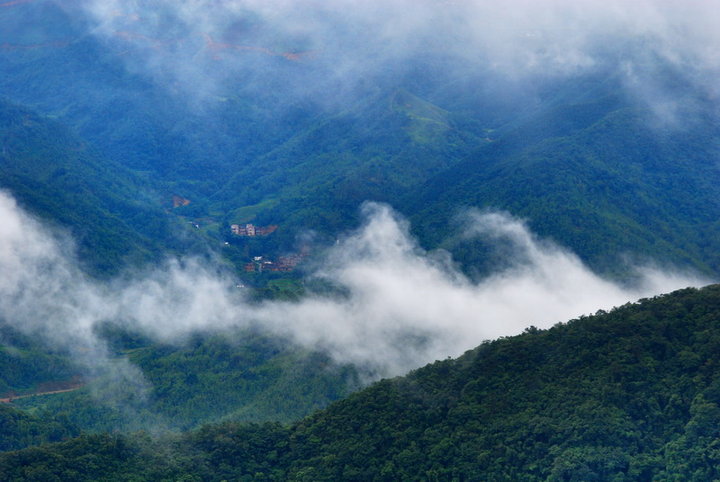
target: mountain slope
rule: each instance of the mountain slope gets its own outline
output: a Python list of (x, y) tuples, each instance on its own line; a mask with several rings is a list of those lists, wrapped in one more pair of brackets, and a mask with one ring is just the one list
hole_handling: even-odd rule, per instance
[(90, 142), (102, 156), (130, 169), (150, 173), (158, 187), (173, 193), (178, 192), (194, 201), (212, 194), (232, 175), (238, 161), (244, 162), (266, 152), (290, 136), (293, 128), (306, 122), (305, 106), (290, 105), (274, 91), (286, 84), (280, 77), (262, 85), (266, 88), (246, 91), (241, 82), (233, 78), (232, 89), (224, 89), (222, 97), (204, 93), (201, 81), (187, 92), (176, 88), (170, 80), (154, 78), (142, 63), (145, 50), (172, 50), (171, 46), (200, 49), (192, 63), (204, 62), (208, 70), (227, 67), (213, 58), (213, 49), (197, 47), (197, 38), (187, 38), (170, 28), (163, 39), (143, 38), (142, 31), (122, 30), (103, 37), (90, 25), (83, 5), (52, 0), (39, 0), (27, 3), (21, 2), (0, 10), (0, 88), (6, 98), (46, 115), (52, 115)]
[(690, 95), (681, 102), (689, 111), (677, 113), (678, 121), (661, 123), (648, 109), (613, 96), (597, 97), (590, 101), (568, 98), (558, 107), (547, 106), (518, 125), (508, 125), (497, 133), (494, 142), (427, 181), (423, 188), (409, 195), (399, 206), (411, 214), (419, 236), (431, 245), (441, 245), (457, 251), (465, 259), (473, 261), (472, 247), (453, 246), (453, 241), (439, 236), (464, 207), (502, 209), (528, 220), (529, 226), (540, 235), (550, 237), (577, 253), (595, 269), (616, 275), (623, 256), (643, 260), (652, 259), (715, 274), (720, 268), (717, 245), (720, 170), (715, 160), (720, 150), (717, 125), (711, 112), (695, 111), (696, 99)]
[[(80, 7), (41, 0), (19, 4), (0, 10), (0, 85), (4, 95), (45, 115), (55, 116), (116, 164), (141, 172), (166, 198), (175, 193), (193, 201), (182, 213), (211, 227), (216, 239), (228, 231), (228, 224), (247, 221), (249, 211), (254, 222), (281, 226), (260, 254), (293, 250), (297, 232), (309, 229), (331, 239), (356, 225), (359, 204), (367, 200), (388, 202), (411, 219), (424, 247), (447, 247), (470, 269), (482, 269), (484, 250), (459, 244), (451, 229), (453, 217), (465, 207), (502, 209), (527, 219), (532, 230), (577, 252), (591, 267), (618, 278), (627, 275), (618, 258), (645, 258), (714, 275), (720, 273), (717, 239), (718, 132), (713, 100), (673, 66), (656, 59), (652, 89), (663, 95), (633, 95), (622, 72), (601, 65), (580, 75), (514, 83), (483, 70), (463, 68), (437, 52), (405, 59), (401, 65), (368, 79), (348, 92), (340, 88), (310, 95), (302, 86), (316, 78), (333, 59), (308, 57), (299, 61), (276, 55), (259, 44), (249, 50), (240, 43), (255, 30), (229, 28), (227, 40), (195, 37), (183, 28), (155, 31), (149, 18), (112, 22), (119, 31), (95, 33)], [(159, 66), (143, 64), (150, 58), (169, 66), (190, 61), (212, 73), (204, 83), (163, 77)], [(268, 31), (261, 42), (283, 44)], [(257, 21), (240, 15), (237, 27)], [(234, 260), (239, 268), (251, 258), (247, 254)], [(150, 31), (163, 37), (143, 36)]]
[(147, 391), (135, 390), (131, 386), (117, 391), (118, 381), (112, 375), (88, 379), (87, 386), (72, 392), (45, 397), (30, 397), (13, 401), (15, 407), (32, 413), (63, 414), (72, 426), (87, 432), (146, 430), (188, 430), (209, 422), (224, 420), (292, 422), (347, 395), (360, 386), (359, 375), (353, 367), (335, 363), (325, 354), (296, 348), (281, 340), (249, 332), (209, 336), (198, 334), (185, 343), (165, 344), (154, 342), (136, 334), (119, 329), (106, 334), (115, 349), (117, 358), (125, 358), (140, 369), (147, 384)]
[(79, 431), (64, 420), (57, 420), (44, 416), (31, 415), (8, 406), (0, 405), (0, 451), (17, 450), (32, 445), (38, 445), (42, 443), (57, 442), (71, 436), (77, 436)]
[(404, 90), (400, 89), (360, 101), (341, 113), (319, 115), (313, 125), (299, 131), (289, 140), (256, 160), (238, 166), (236, 173), (224, 187), (212, 197), (219, 209), (227, 213), (244, 206), (263, 203), (267, 205), (258, 218), (259, 223), (282, 223), (281, 235), (286, 230), (292, 236), (308, 227), (323, 234), (335, 234), (357, 223), (360, 204), (369, 200), (393, 203), (414, 190), (431, 176), (456, 163), (483, 141), (464, 124), (463, 119)]
[(5, 102), (0, 102), (0, 138), (2, 145), (0, 156), (0, 187), (10, 191), (22, 207), (44, 219), (51, 226), (62, 226), (69, 229), (78, 244), (81, 258), (89, 262), (90, 268), (99, 273), (109, 273), (117, 270), (130, 261), (140, 262), (158, 258), (160, 251), (180, 245), (180, 241), (175, 239), (178, 229), (166, 213), (147, 182), (135, 174), (109, 161), (103, 160), (85, 143), (55, 121), (43, 117), (27, 109)]
[[(0, 457), (0, 472), (10, 481), (36, 472), (85, 480), (100, 477), (115, 481), (133, 474), (152, 480), (168, 477), (194, 476), (203, 480), (242, 479), (301, 480), (710, 480), (717, 477), (720, 464), (716, 450), (720, 417), (720, 349), (720, 285), (697, 290), (689, 289), (577, 320), (544, 331), (531, 328), (521, 335), (486, 343), (455, 360), (437, 362), (402, 377), (378, 383), (290, 427), (228, 424), (208, 427), (177, 439), (154, 442), (143, 437), (86, 437), (36, 449), (8, 453)], [(95, 462), (78, 470), (77, 459), (90, 456)], [(171, 455), (157, 449), (172, 446)]]

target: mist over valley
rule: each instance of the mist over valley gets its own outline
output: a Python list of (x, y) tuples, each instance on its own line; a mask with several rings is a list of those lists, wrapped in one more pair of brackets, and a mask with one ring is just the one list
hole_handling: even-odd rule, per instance
[[(345, 1), (163, 0), (30, 0), (0, 3), (0, 391), (1, 473), (10, 481), (31, 478), (31, 471), (65, 480), (115, 479), (154, 464), (144, 478), (300, 480), (524, 479), (531, 480), (651, 480), (684, 476), (704, 481), (716, 471), (697, 462), (716, 438), (710, 430), (717, 405), (713, 349), (717, 291), (712, 285), (720, 275), (720, 130), (717, 87), (720, 9), (710, 2), (531, 1), (435, 0)], [(83, 443), (107, 467), (80, 474), (64, 451)], [(395, 432), (399, 445), (383, 441), (368, 427), (369, 442), (347, 441), (353, 422)], [(534, 447), (525, 456), (499, 450), (520, 434)], [(23, 469), (24, 452), (47, 441), (46, 453)], [(248, 453), (229, 463), (215, 443)], [(127, 444), (131, 451), (104, 452), (106, 444)], [(155, 444), (167, 445), (167, 458), (154, 459)], [(347, 449), (357, 442), (371, 448), (365, 454)], [(561, 420), (579, 420), (574, 430)]]

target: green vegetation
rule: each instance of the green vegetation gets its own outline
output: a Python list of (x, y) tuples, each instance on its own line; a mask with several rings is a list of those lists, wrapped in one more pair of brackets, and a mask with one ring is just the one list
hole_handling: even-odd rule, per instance
[(502, 209), (527, 220), (532, 231), (568, 247), (596, 270), (617, 277), (624, 276), (623, 256), (641, 262), (651, 260), (687, 267), (710, 274), (716, 274), (720, 268), (719, 247), (716, 243), (718, 227), (720, 172), (711, 160), (719, 148), (717, 126), (696, 120), (687, 126), (659, 125), (648, 127), (652, 114), (636, 107), (631, 107), (611, 96), (593, 100), (548, 107), (531, 115), (519, 125), (510, 125), (495, 135), (497, 139), (463, 161), (430, 179), (421, 190), (412, 193), (398, 204), (401, 211), (409, 212), (418, 236), (429, 245), (440, 245), (454, 252), (457, 258), (472, 266), (482, 266), (486, 252), (447, 235), (447, 228), (466, 207)]
[(78, 374), (78, 369), (67, 356), (50, 349), (45, 345), (37, 342), (32, 337), (23, 335), (0, 320), (0, 398), (4, 398), (11, 393), (20, 394), (33, 391), (40, 385), (47, 382), (69, 380)]
[(672, 480), (714, 480), (720, 466), (715, 448), (720, 412), (720, 323), (720, 285), (699, 290), (688, 289), (558, 325), (548, 330), (529, 329), (521, 335), (487, 342), (456, 360), (437, 361), (404, 377), (382, 381), (286, 428), (278, 424), (252, 425), (229, 423), (207, 426), (184, 435), (153, 440), (146, 435), (86, 436), (55, 444), (8, 453), (0, 457), (0, 472), (6, 480), (22, 480), (36, 473), (77, 480), (168, 480)]
[(215, 196), (224, 211), (234, 207), (272, 201), (256, 219), (257, 224), (281, 224), (285, 229), (277, 234), (285, 237), (289, 245), (298, 232), (311, 230), (324, 234), (334, 234), (353, 225), (357, 221), (358, 209), (362, 202), (372, 200), (392, 203), (419, 186), (432, 175), (457, 162), (480, 143), (474, 134), (461, 128), (449, 113), (402, 90), (385, 95), (375, 96), (352, 105), (347, 110), (331, 116), (325, 115), (298, 130), (292, 138), (236, 170), (233, 177)]
[(233, 211), (229, 214), (230, 224), (236, 224), (249, 223), (253, 222), (258, 215), (264, 211), (273, 207), (278, 203), (271, 199), (269, 199), (254, 205), (243, 206)]
[[(15, 400), (14, 405), (34, 413), (63, 414), (71, 424), (87, 431), (137, 430), (141, 428), (172, 429), (187, 429), (212, 421), (226, 420), (291, 422), (349, 394), (360, 386), (358, 373), (354, 368), (336, 364), (324, 354), (290, 347), (287, 342), (247, 331), (218, 335), (197, 335), (174, 344), (156, 343), (122, 329), (106, 325), (102, 335), (108, 339), (119, 357), (126, 358), (141, 370), (147, 383), (147, 391), (141, 386), (120, 386), (112, 375), (92, 380), (82, 389), (67, 393)], [(35, 359), (41, 362), (46, 359), (40, 353)]]
[(60, 441), (72, 437), (78, 436), (81, 432), (70, 423), (64, 415), (55, 418), (48, 414), (32, 415), (4, 404), (0, 404), (0, 452), (16, 450), (35, 445)]
[[(311, 231), (321, 243), (357, 225), (359, 204), (367, 200), (388, 202), (409, 218), (424, 247), (447, 247), (469, 271), (484, 269), (482, 255), (455, 238), (454, 216), (465, 207), (500, 209), (527, 219), (533, 231), (567, 246), (597, 270), (620, 279), (628, 274), (618, 259), (645, 257), (714, 275), (720, 273), (717, 190), (720, 172), (710, 160), (716, 158), (718, 129), (712, 113), (704, 111), (704, 94), (679, 81), (669, 68), (656, 80), (678, 104), (675, 121), (663, 123), (653, 113), (622, 95), (622, 79), (602, 71), (563, 81), (540, 83), (527, 92), (496, 84), (479, 73), (460, 79), (442, 71), (442, 61), (426, 58), (422, 75), (383, 78), (332, 107), (298, 99), (282, 76), (253, 83), (234, 82), (215, 94), (187, 104), (185, 97), (124, 67), (126, 44), (102, 43), (88, 34), (72, 7), (58, 8), (51, 2), (31, 2), (0, 11), (0, 40), (12, 44), (39, 44), (44, 48), (0, 50), (0, 86), (5, 96), (40, 113), (44, 131), (14, 123), (29, 152), (11, 151), (0, 184), (14, 193), (31, 210), (72, 229), (81, 240), (81, 255), (100, 271), (112, 271), (117, 264), (156, 259), (166, 248), (182, 251), (205, 244), (216, 250), (225, 240), (229, 224), (242, 221), (281, 227), (257, 249), (224, 250), (228, 262), (241, 272), (243, 264), (255, 255), (274, 256), (295, 250), (298, 236)], [(193, 203), (173, 211), (185, 221), (179, 226), (159, 208), (177, 193)], [(57, 132), (48, 132), (47, 116), (71, 129), (81, 137), (52, 141)], [(301, 64), (283, 65), (288, 74), (303, 76)], [(188, 239), (182, 235), (193, 221), (201, 227)], [(18, 165), (32, 166), (46, 164), (44, 170), (19, 171)], [(33, 29), (17, 27), (31, 21)], [(88, 248), (99, 244), (99, 254)]]
[(0, 141), (3, 147), (0, 153), (0, 187), (10, 190), (21, 206), (42, 218), (50, 228), (67, 228), (78, 243), (79, 255), (93, 273), (104, 275), (116, 272), (124, 266), (157, 260), (165, 250), (192, 246), (187, 242), (181, 242), (180, 232), (185, 229), (178, 225), (165, 213), (146, 180), (118, 165), (98, 157), (89, 146), (57, 123), (24, 108), (0, 100)]

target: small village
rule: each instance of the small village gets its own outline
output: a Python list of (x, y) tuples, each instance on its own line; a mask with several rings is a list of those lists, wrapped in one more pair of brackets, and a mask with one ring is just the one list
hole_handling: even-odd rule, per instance
[[(244, 272), (249, 273), (288, 272), (294, 271), (298, 264), (309, 255), (309, 249), (303, 249), (302, 252), (278, 257), (277, 259), (273, 260), (265, 256), (254, 256), (252, 260), (244, 265)], [(232, 234), (241, 237), (261, 237), (270, 235), (277, 230), (278, 225), (260, 226), (256, 226), (250, 223), (245, 224), (232, 224), (230, 227)]]
[(244, 268), (246, 273), (251, 273), (255, 272), (259, 273), (266, 272), (292, 272), (297, 266), (308, 255), (301, 253), (278, 257), (276, 261), (272, 261), (271, 259), (261, 256), (257, 256), (253, 258), (253, 261), (246, 263)]
[(231, 224), (231, 232), (235, 235), (245, 237), (267, 236), (271, 234), (276, 231), (278, 227), (277, 225), (261, 226), (256, 226), (252, 224)]

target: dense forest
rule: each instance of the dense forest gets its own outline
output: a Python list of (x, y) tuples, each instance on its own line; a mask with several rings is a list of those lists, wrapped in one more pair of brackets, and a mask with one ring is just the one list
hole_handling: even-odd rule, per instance
[(0, 137), (3, 147), (0, 156), (0, 187), (11, 192), (21, 206), (43, 219), (50, 234), (54, 230), (66, 229), (78, 244), (79, 254), (89, 271), (99, 276), (115, 273), (124, 266), (161, 259), (163, 252), (192, 247), (193, 243), (184, 233), (184, 228), (178, 220), (167, 217), (147, 178), (103, 158), (90, 146), (56, 121), (14, 104), (0, 100)]
[(718, 379), (720, 286), (688, 289), (560, 324), (546, 331), (530, 327), (522, 335), (490, 341), (454, 360), (439, 361), (398, 378), (384, 380), (291, 425), (229, 423), (209, 425), (180, 436), (153, 437), (141, 432), (129, 435), (88, 435), (1, 455), (0, 472), (5, 480), (334, 480), (712, 480), (719, 476), (716, 445), (720, 398)]
[[(17, 417), (31, 428), (43, 420), (74, 430), (90, 432), (149, 429), (160, 431), (193, 429), (204, 423), (223, 420), (268, 421), (289, 422), (305, 416), (361, 387), (363, 373), (355, 367), (332, 360), (325, 353), (289, 346), (284, 340), (250, 331), (207, 335), (199, 333), (182, 343), (159, 343), (133, 332), (115, 327), (105, 327), (103, 337), (111, 346), (117, 359), (126, 359), (140, 369), (149, 387), (115, 386), (120, 382), (111, 374), (93, 374), (65, 351), (56, 349), (0, 323), (0, 398), (15, 398), (5, 414), (13, 420)], [(21, 436), (13, 433), (20, 422), (11, 421), (5, 427), (8, 440)], [(53, 390), (54, 386), (74, 389), (44, 397), (32, 395)], [(24, 431), (20, 439), (29, 446), (41, 439), (29, 437)]]

